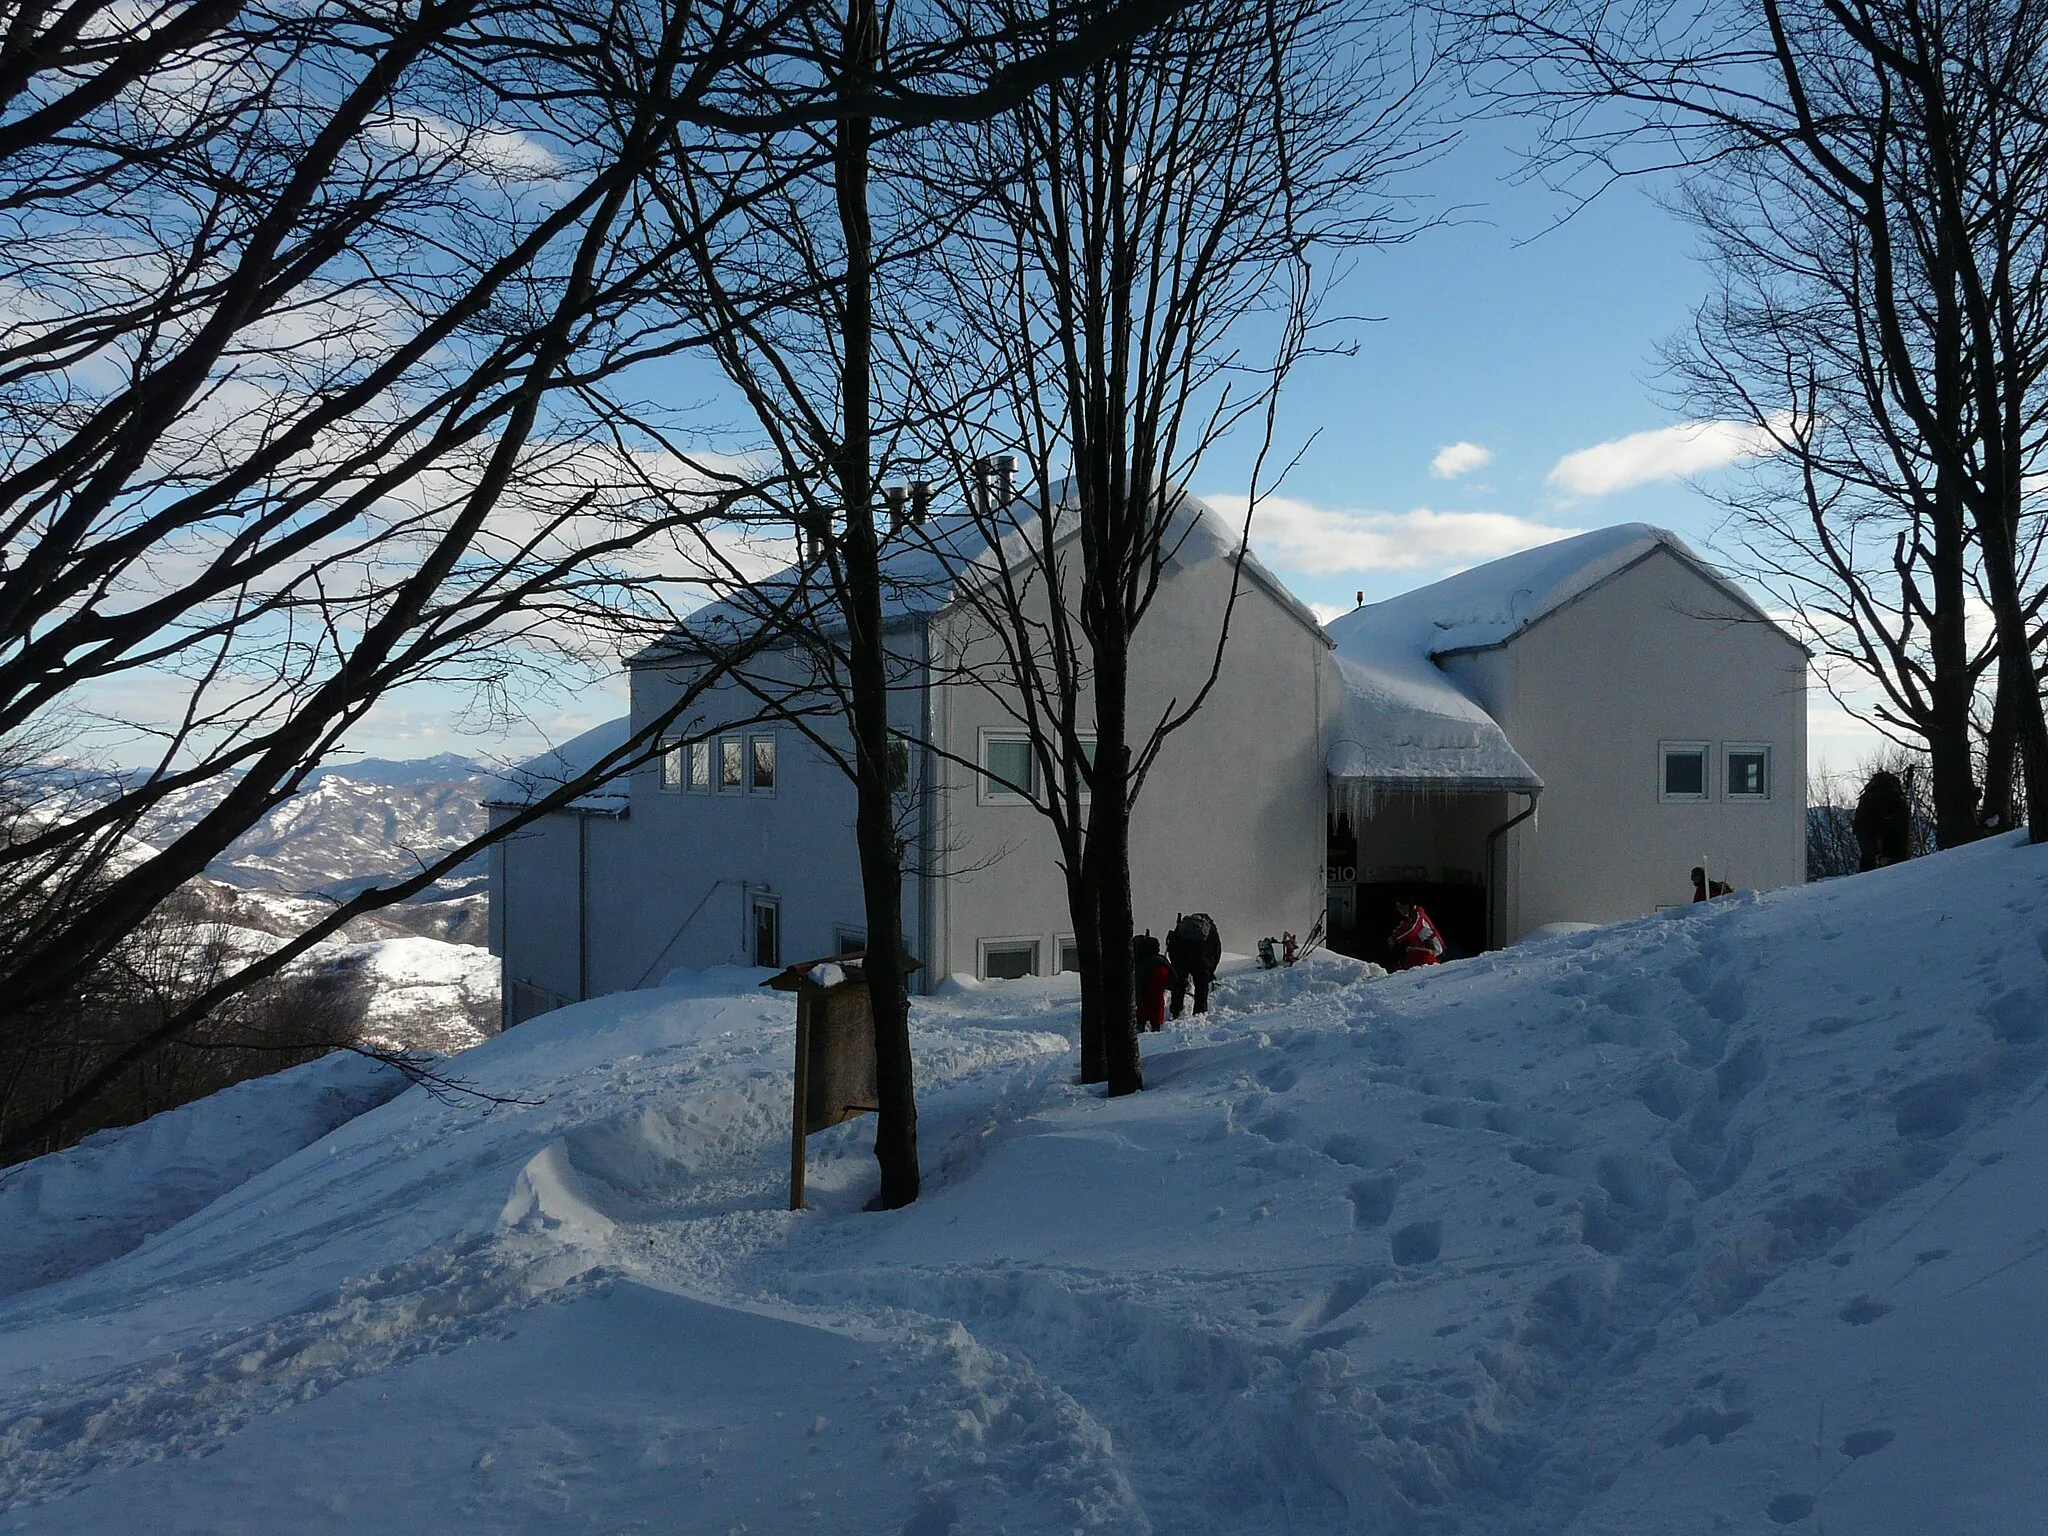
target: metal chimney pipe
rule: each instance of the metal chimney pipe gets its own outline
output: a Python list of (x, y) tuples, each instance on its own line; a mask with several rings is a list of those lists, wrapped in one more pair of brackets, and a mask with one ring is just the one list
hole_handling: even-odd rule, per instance
[(917, 480), (909, 483), (909, 516), (912, 526), (922, 526), (928, 516), (934, 489), (932, 482)]
[(998, 511), (1006, 511), (1014, 497), (1014, 480), (1017, 464), (1016, 456), (1009, 454), (1001, 454), (992, 457), (991, 462), (994, 474)]
[(899, 533), (904, 525), (906, 490), (901, 484), (883, 487), (883, 497), (889, 512), (889, 530), (891, 534)]

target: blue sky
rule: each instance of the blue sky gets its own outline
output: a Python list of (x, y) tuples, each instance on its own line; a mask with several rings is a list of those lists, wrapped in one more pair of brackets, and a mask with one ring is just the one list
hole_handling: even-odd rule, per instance
[[(1563, 532), (1643, 520), (1675, 529), (1711, 556), (1719, 509), (1684, 472), (1735, 457), (1742, 444), (1731, 434), (1688, 432), (1659, 386), (1656, 345), (1684, 327), (1707, 282), (1686, 227), (1639, 185), (1618, 186), (1582, 209), (1538, 184), (1515, 181), (1508, 125), (1481, 124), (1416, 181), (1446, 222), (1405, 245), (1365, 254), (1333, 297), (1329, 312), (1380, 317), (1352, 328), (1355, 355), (1308, 359), (1287, 383), (1279, 425), (1283, 447), (1309, 446), (1253, 533), (1254, 546), (1306, 601), (1348, 608), (1359, 589), (1374, 601)], [(468, 734), (451, 719), (451, 700), (428, 689), (391, 701), (372, 716), (352, 745), (369, 755), (416, 756), (446, 749), (515, 757), (594, 725), (623, 709), (623, 679), (615, 687), (542, 702), (530, 726), (506, 735)], [(1877, 743), (1814, 688), (1809, 761), (1845, 769)], [(1215, 499), (1243, 496), (1253, 444), (1242, 441), (1216, 449), (1195, 487)], [(1713, 484), (1711, 466), (1695, 475), (1700, 488)]]

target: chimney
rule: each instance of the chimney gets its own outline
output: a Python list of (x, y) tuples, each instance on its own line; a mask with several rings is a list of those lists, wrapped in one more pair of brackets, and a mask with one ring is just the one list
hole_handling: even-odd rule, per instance
[(1009, 454), (1000, 454), (992, 457), (990, 462), (994, 472), (995, 492), (997, 503), (996, 511), (1006, 511), (1014, 498), (1014, 480), (1017, 464), (1016, 456)]
[(928, 516), (933, 492), (933, 485), (930, 481), (919, 480), (909, 483), (909, 516), (912, 526), (922, 526)]
[(1356, 600), (1357, 606), (1362, 607), (1364, 604), (1364, 595), (1362, 589), (1356, 591)]
[(889, 512), (889, 530), (892, 535), (900, 532), (904, 525), (906, 494), (905, 488), (901, 485), (892, 485), (883, 488), (883, 496)]

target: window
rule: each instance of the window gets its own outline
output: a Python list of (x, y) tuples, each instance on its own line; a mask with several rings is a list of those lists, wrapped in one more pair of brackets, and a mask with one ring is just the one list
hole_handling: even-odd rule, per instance
[(660, 787), (664, 792), (675, 793), (682, 791), (685, 768), (684, 759), (687, 748), (682, 743), (670, 742), (663, 746), (660, 756)]
[(753, 963), (760, 967), (775, 968), (780, 966), (779, 921), (779, 903), (773, 899), (756, 897), (752, 906), (752, 939)]
[(893, 738), (888, 745), (887, 768), (887, 780), (890, 791), (899, 793), (908, 790), (910, 782), (910, 751), (908, 743)]
[(1730, 800), (1767, 800), (1770, 796), (1770, 749), (1768, 745), (1754, 744), (1729, 744), (1726, 749), (1724, 794)]
[(988, 980), (1011, 980), (1036, 975), (1038, 971), (1039, 941), (1035, 939), (981, 940), (981, 977)]
[(866, 930), (862, 927), (841, 924), (834, 927), (834, 952), (843, 954), (866, 949)]
[(1074, 938), (1064, 937), (1057, 940), (1058, 964), (1058, 971), (1062, 973), (1077, 973), (1080, 965), (1080, 958), (1078, 944)]
[(776, 777), (776, 742), (773, 736), (759, 735), (749, 739), (750, 791), (756, 794), (772, 795), (775, 791)]
[(710, 793), (712, 786), (712, 743), (706, 739), (688, 743), (688, 791), (692, 793)]
[(1661, 798), (1666, 801), (1703, 801), (1708, 799), (1708, 744), (1695, 742), (1665, 742), (1661, 749)]
[(983, 768), (982, 797), (984, 803), (1020, 803), (1037, 790), (1035, 753), (1028, 737), (1021, 734), (989, 734), (983, 738), (982, 759)]
[(719, 773), (718, 788), (721, 793), (740, 793), (743, 787), (743, 744), (739, 738), (724, 738), (719, 741)]

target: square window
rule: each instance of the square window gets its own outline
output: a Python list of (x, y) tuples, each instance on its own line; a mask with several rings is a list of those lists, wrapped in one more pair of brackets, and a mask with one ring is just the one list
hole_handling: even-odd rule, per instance
[(1080, 965), (1080, 956), (1077, 942), (1071, 938), (1063, 938), (1058, 941), (1059, 972), (1064, 973), (1077, 973)]
[(776, 780), (776, 742), (773, 736), (754, 736), (749, 741), (750, 789), (755, 794), (774, 794)]
[(712, 742), (700, 740), (688, 744), (688, 791), (694, 793), (710, 793), (712, 785)]
[(1770, 795), (1769, 747), (1765, 745), (1729, 745), (1726, 752), (1725, 794), (1729, 799), (1766, 800)]
[(666, 792), (680, 792), (683, 786), (685, 748), (683, 744), (672, 742), (664, 745), (660, 754), (660, 788)]
[(739, 793), (743, 787), (743, 743), (737, 738), (724, 738), (719, 743), (720, 750), (718, 787), (721, 793)]
[(983, 745), (983, 797), (986, 801), (1015, 803), (1032, 796), (1036, 792), (1035, 757), (1030, 740), (1022, 735), (990, 736), (985, 738)]
[(1703, 801), (1709, 798), (1707, 778), (1708, 746), (1704, 743), (1663, 743), (1661, 750), (1661, 798), (1667, 801)]
[(1035, 975), (1038, 970), (1039, 944), (1037, 940), (982, 940), (982, 978), (989, 980), (1013, 980)]
[(840, 924), (834, 926), (834, 952), (843, 954), (866, 949), (866, 932), (864, 927)]

